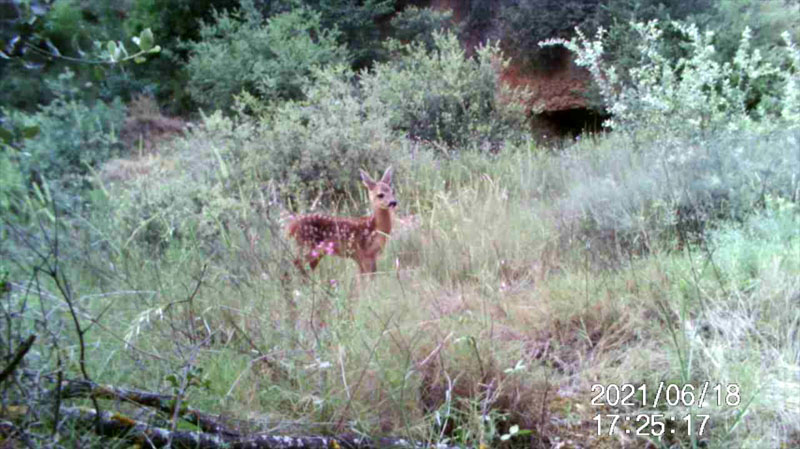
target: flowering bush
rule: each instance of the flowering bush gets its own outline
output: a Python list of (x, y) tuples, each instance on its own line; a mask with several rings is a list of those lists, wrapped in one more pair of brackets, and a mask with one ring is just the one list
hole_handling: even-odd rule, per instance
[[(604, 61), (604, 44), (605, 30), (599, 29), (594, 39), (589, 39), (578, 29), (576, 37), (570, 40), (556, 39), (540, 42), (542, 46), (563, 45), (576, 55), (576, 63), (588, 69), (599, 88), (607, 109), (612, 115), (605, 125), (620, 130), (655, 129), (676, 133), (698, 130), (751, 128), (768, 130), (781, 126), (797, 126), (799, 117), (798, 73), (800, 56), (788, 33), (784, 33), (785, 47), (779, 50), (783, 55), (782, 64), (787, 70), (767, 61), (758, 49), (751, 48), (752, 33), (747, 27), (742, 34), (738, 49), (732, 61), (719, 62), (713, 42), (714, 32), (701, 32), (696, 25), (677, 22), (662, 23), (654, 21), (630, 24), (640, 37), (639, 51), (640, 65), (628, 71), (629, 82), (623, 82), (618, 69)], [(683, 36), (687, 44), (684, 56), (673, 58), (665, 57), (662, 43), (663, 33), (668, 29)]]

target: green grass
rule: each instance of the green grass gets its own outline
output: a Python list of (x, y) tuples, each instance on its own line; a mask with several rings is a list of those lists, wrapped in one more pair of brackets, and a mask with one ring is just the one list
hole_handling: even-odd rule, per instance
[[(513, 424), (533, 431), (534, 441), (545, 445), (570, 440), (585, 447), (620, 447), (625, 436), (596, 435), (596, 413), (636, 415), (653, 407), (591, 407), (592, 384), (646, 384), (653, 392), (660, 382), (692, 385), (737, 383), (741, 390), (740, 406), (660, 407), (660, 413), (712, 415), (702, 438), (690, 438), (683, 431), (653, 442), (658, 447), (791, 447), (800, 437), (800, 380), (800, 219), (795, 205), (777, 194), (740, 221), (719, 221), (706, 229), (706, 239), (680, 243), (663, 192), (645, 177), (653, 165), (647, 154), (626, 154), (614, 136), (585, 143), (560, 155), (522, 148), (489, 157), (466, 153), (452, 161), (410, 160), (397, 170), (396, 190), (402, 219), (414, 214), (416, 225), (397, 227), (372, 279), (357, 287), (354, 262), (327, 258), (308, 283), (291, 270), (292, 249), (280, 231), (281, 211), (254, 179), (224, 180), (215, 156), (199, 141), (181, 143), (146, 163), (160, 168), (118, 185), (106, 184), (107, 201), (89, 222), (75, 220), (69, 263), (64, 265), (85, 310), (95, 316), (112, 305), (88, 334), (89, 370), (97, 381), (169, 393), (175, 389), (164, 378), (193, 366), (201, 369), (209, 388), (191, 387), (184, 398), (193, 407), (235, 418), (252, 419), (279, 433), (356, 431), (371, 435), (399, 435), (421, 440), (495, 446)], [(78, 377), (75, 340), (62, 307), (64, 342), (71, 377)], [(357, 194), (341, 204), (341, 214), (363, 210), (366, 201)], [(206, 196), (196, 207), (184, 197), (196, 192)], [(647, 437), (631, 437), (631, 447), (645, 447)]]

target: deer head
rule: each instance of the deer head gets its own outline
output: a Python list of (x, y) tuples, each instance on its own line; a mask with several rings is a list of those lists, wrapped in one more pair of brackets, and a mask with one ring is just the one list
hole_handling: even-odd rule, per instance
[(384, 173), (380, 181), (375, 182), (365, 170), (360, 170), (361, 179), (368, 190), (370, 202), (374, 210), (385, 210), (394, 209), (397, 205), (391, 185), (392, 173), (392, 167), (389, 167)]

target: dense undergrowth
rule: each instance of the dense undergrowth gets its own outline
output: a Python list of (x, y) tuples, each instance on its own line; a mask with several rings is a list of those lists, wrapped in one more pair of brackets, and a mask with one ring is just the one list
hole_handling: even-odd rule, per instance
[[(372, 281), (357, 290), (354, 263), (327, 259), (311, 283), (284, 279), (292, 253), (281, 233), (281, 208), (268, 190), (237, 199), (248, 180), (226, 186), (222, 154), (207, 145), (204, 164), (197, 144), (210, 141), (203, 134), (190, 136), (147, 161), (147, 173), (97, 192), (96, 211), (87, 217), (63, 216), (55, 223), (42, 216), (44, 233), (26, 242), (46, 255), (58, 226), (62, 228), (60, 277), (71, 280), (73, 298), (85, 323), (98, 322), (86, 336), (88, 370), (95, 381), (170, 392), (169, 376), (199, 370), (204, 383), (186, 390), (184, 400), (193, 407), (235, 418), (254, 418), (285, 433), (358, 431), (369, 435), (394, 434), (421, 440), (493, 444), (515, 424), (534, 433), (514, 439), (545, 448), (560, 440), (577, 447), (620, 447), (622, 436), (596, 436), (591, 384), (723, 383), (737, 383), (743, 397), (738, 407), (670, 408), (668, 412), (712, 415), (703, 436), (687, 439), (684, 428), (662, 444), (692, 447), (779, 447), (796, 441), (798, 428), (796, 394), (800, 239), (797, 207), (780, 188), (797, 189), (797, 185), (745, 184), (744, 191), (730, 194), (753, 204), (738, 220), (716, 221), (699, 231), (675, 216), (671, 195), (679, 198), (693, 177), (670, 166), (651, 163), (663, 149), (649, 147), (634, 159), (627, 140), (612, 136), (577, 145), (564, 155), (548, 155), (531, 148), (509, 148), (491, 160), (474, 154), (448, 161), (408, 160), (396, 182), (400, 223)], [(43, 275), (24, 279), (15, 268), (7, 304), (23, 313), (21, 329), (57, 332), (62, 354), (77, 350), (71, 330), (59, 319), (42, 325), (42, 315), (64, 314), (63, 301)], [(677, 185), (646, 188), (625, 178), (630, 173), (664, 171)], [(772, 139), (767, 147), (796, 153), (796, 132)], [(44, 344), (31, 366), (58, 356)], [(356, 198), (341, 211), (358, 210), (364, 199)], [(641, 409), (635, 405), (615, 412), (636, 415)], [(644, 447), (645, 438), (632, 438), (629, 447)], [(125, 211), (150, 214), (135, 222)], [(769, 151), (751, 152), (767, 164)], [(32, 252), (29, 259), (15, 262), (39, 265)], [(727, 145), (721, 138), (708, 146)]]
[[(279, 104), (242, 95), (238, 114), (207, 113), (179, 137), (159, 142), (155, 149), (108, 162), (75, 160), (86, 186), (61, 192), (45, 179), (0, 190), (6, 212), (2, 224), (3, 355), (9, 360), (30, 334), (37, 340), (4, 386), (3, 411), (21, 432), (10, 436), (31, 445), (126, 446), (117, 440), (101, 440), (52, 412), (62, 405), (97, 406), (168, 429), (196, 429), (173, 414), (145, 412), (131, 403), (54, 397), (53, 385), (66, 379), (82, 379), (174, 395), (182, 405), (219, 415), (226, 425), (281, 434), (386, 435), (466, 447), (531, 447), (788, 448), (800, 444), (800, 224), (800, 130), (797, 124), (796, 52), (790, 45), (782, 72), (767, 70), (752, 52), (742, 51), (738, 67), (714, 65), (700, 35), (681, 27), (698, 51), (674, 64), (661, 58), (656, 46), (643, 46), (643, 70), (606, 89), (605, 101), (618, 120), (613, 133), (584, 136), (559, 153), (538, 146), (523, 133), (518, 100), (527, 93), (507, 91), (498, 85), (499, 50), (488, 45), (468, 59), (452, 35), (432, 33), (432, 46), (390, 44), (394, 59), (358, 74), (343, 66), (316, 69), (300, 98)], [(376, 172), (391, 163), (395, 169), (396, 225), (376, 274), (357, 282), (355, 263), (327, 258), (308, 282), (300, 277), (291, 264), (295, 252), (283, 229), (291, 214), (308, 211), (363, 215), (367, 201), (356, 180), (358, 167)], [(662, 384), (702, 386), (722, 385), (722, 404), (714, 397), (701, 404), (653, 405), (637, 395), (628, 405), (592, 405), (593, 385), (645, 385), (652, 393)], [(638, 435), (632, 420), (611, 433), (605, 415), (636, 416), (653, 413), (674, 416), (661, 437)], [(745, 107), (749, 85), (731, 80), (756, 80), (755, 73), (768, 73), (779, 91), (755, 112)], [(599, 82), (615, 82), (596, 53), (583, 53)], [(46, 132), (24, 144), (44, 159), (54, 139)], [(685, 426), (687, 415), (706, 422), (702, 434)], [(56, 120), (45, 109), (28, 120)], [(571, 50), (599, 48), (584, 40)], [(594, 417), (604, 415), (600, 433)], [(52, 108), (72, 108), (66, 100)]]

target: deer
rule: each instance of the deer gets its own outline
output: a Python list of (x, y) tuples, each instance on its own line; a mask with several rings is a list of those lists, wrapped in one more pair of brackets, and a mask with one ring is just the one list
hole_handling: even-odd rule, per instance
[(392, 167), (388, 167), (379, 181), (374, 181), (366, 171), (360, 169), (360, 177), (367, 190), (373, 213), (369, 216), (353, 218), (347, 217), (335, 217), (317, 214), (305, 215), (295, 218), (288, 226), (288, 235), (296, 241), (300, 253), (293, 263), (303, 274), (307, 275), (304, 267), (307, 263), (313, 271), (326, 254), (356, 260), (361, 274), (368, 274), (377, 272), (377, 258), (384, 248), (392, 231), (392, 211), (398, 206), (391, 186), (392, 174)]

